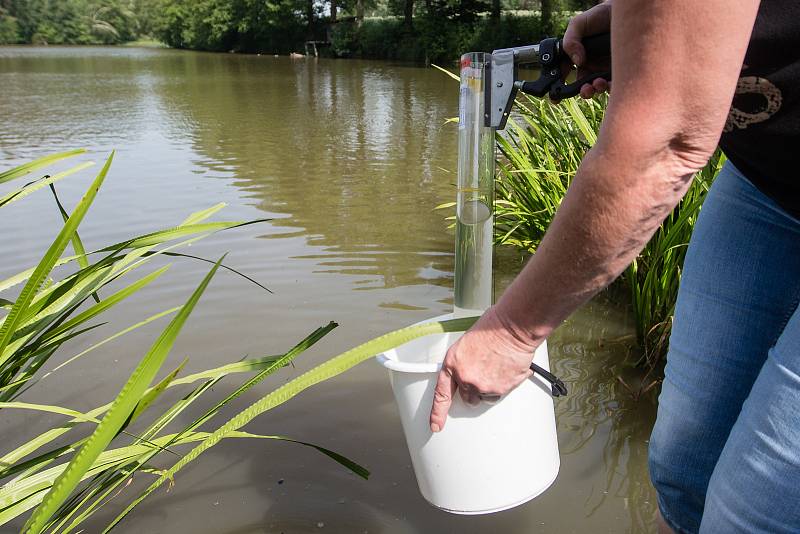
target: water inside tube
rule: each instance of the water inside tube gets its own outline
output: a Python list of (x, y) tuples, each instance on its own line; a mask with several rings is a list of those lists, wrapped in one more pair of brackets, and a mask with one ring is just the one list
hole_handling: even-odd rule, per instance
[(456, 263), (454, 271), (455, 282), (454, 305), (456, 316), (466, 316), (479, 315), (492, 304), (492, 263), (493, 245), (492, 241), (493, 219), (491, 209), (482, 200), (469, 200), (463, 202), (457, 211), (456, 230)]

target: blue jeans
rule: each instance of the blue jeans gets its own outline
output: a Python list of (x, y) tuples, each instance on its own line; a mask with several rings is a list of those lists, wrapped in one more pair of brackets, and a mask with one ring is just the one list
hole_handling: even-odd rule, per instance
[(651, 478), (658, 494), (659, 508), (666, 522), (678, 533), (800, 533), (800, 285), (800, 223), (754, 187), (733, 165), (727, 163), (712, 187), (699, 216), (686, 257), (675, 314), (657, 418), (650, 442), (649, 459)]

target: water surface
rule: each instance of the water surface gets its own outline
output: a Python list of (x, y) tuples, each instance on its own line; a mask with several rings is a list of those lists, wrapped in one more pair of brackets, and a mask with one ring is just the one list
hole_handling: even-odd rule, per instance
[[(452, 308), (453, 236), (436, 205), (454, 200), (457, 130), (444, 120), (457, 115), (457, 84), (435, 70), (388, 63), (347, 60), (312, 60), (126, 48), (0, 47), (0, 170), (51, 152), (80, 147), (90, 149), (87, 158), (100, 161), (116, 149), (112, 170), (80, 232), (89, 250), (180, 222), (190, 213), (223, 201), (229, 204), (216, 219), (271, 218), (269, 222), (214, 236), (193, 246), (191, 252), (212, 258), (230, 250), (227, 261), (270, 287), (272, 295), (227, 273), (218, 274), (181, 336), (165, 367), (172, 368), (188, 355), (187, 373), (244, 358), (283, 352), (315, 328), (335, 319), (341, 326), (296, 362), (247, 394), (221, 416), (230, 416), (271, 389), (327, 358), (383, 332), (447, 312)], [(283, 443), (237, 440), (221, 444), (178, 475), (173, 490), (152, 495), (120, 528), (120, 532), (248, 533), (253, 532), (434, 533), (651, 532), (655, 501), (646, 474), (646, 442), (654, 415), (652, 402), (634, 402), (616, 377), (630, 372), (619, 364), (629, 350), (623, 340), (632, 333), (625, 313), (601, 296), (579, 312), (550, 339), (551, 365), (570, 387), (570, 396), (556, 401), (562, 468), (555, 486), (533, 502), (504, 513), (479, 517), (457, 517), (432, 509), (418, 493), (385, 371), (372, 361), (307, 392), (249, 424), (245, 430), (312, 441), (348, 455), (373, 470), (366, 483), (314, 451)], [(69, 367), (28, 393), (26, 400), (60, 405), (84, 411), (111, 400), (163, 325), (136, 331)], [(0, 212), (0, 276), (6, 277), (34, 264), (58, 231), (60, 220), (48, 191), (42, 191)], [(107, 318), (111, 324), (64, 348), (52, 365), (132, 323), (185, 300), (209, 266), (177, 259), (168, 274)], [(60, 418), (0, 413), (4, 451)], [(502, 291), (523, 261), (513, 250), (498, 253), (495, 288)], [(59, 183), (59, 192), (68, 206), (74, 206), (93, 175), (85, 173)], [(220, 397), (233, 386), (216, 387)]]

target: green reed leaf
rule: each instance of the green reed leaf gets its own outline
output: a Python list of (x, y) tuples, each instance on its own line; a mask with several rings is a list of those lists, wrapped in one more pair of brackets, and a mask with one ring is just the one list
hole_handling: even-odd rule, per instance
[(45, 156), (30, 162), (0, 173), (0, 184), (7, 182), (26, 175), (36, 170), (53, 164), (57, 162), (86, 152), (86, 149), (78, 149)]
[(343, 353), (316, 367), (278, 388), (242, 411), (212, 433), (202, 442), (170, 468), (139, 496), (106, 527), (104, 533), (109, 531), (123, 519), (130, 511), (163, 483), (174, 476), (177, 472), (204, 452), (215, 445), (231, 432), (238, 430), (257, 416), (287, 401), (309, 387), (331, 378), (376, 355), (423, 336), (440, 333), (465, 331), (478, 319), (477, 316), (446, 321), (426, 323), (405, 328), (381, 336)]
[[(0, 328), (0, 354), (4, 351), (14, 333), (16, 327), (27, 311), (27, 307), (33, 299), (40, 286), (45, 280), (81, 222), (104, 180), (114, 156), (112, 152), (102, 169), (68, 220), (35, 269)], [(0, 366), (7, 360), (9, 356), (2, 356), (0, 360)]]
[(215, 265), (207, 275), (190, 298), (162, 333), (134, 371), (122, 389), (109, 410), (93, 433), (72, 459), (67, 467), (55, 482), (43, 500), (26, 523), (25, 530), (30, 534), (39, 534), (57, 508), (66, 500), (96, 459), (103, 451), (120, 429), (136, 406), (168, 354), (179, 332), (219, 266)]

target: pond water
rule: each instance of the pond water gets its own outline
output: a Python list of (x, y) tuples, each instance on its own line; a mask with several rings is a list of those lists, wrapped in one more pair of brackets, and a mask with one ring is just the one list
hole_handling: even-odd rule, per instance
[[(45, 154), (83, 146), (90, 151), (86, 158), (102, 161), (113, 148), (117, 151), (111, 172), (80, 230), (88, 250), (181, 222), (190, 213), (223, 201), (228, 204), (216, 220), (272, 219), (268, 222), (216, 235), (192, 246), (191, 253), (214, 258), (230, 250), (226, 262), (267, 285), (273, 295), (223, 271), (215, 279), (182, 333), (165, 369), (189, 357), (186, 373), (249, 357), (283, 352), (315, 328), (335, 319), (341, 326), (306, 354), (241, 398), (220, 416), (229, 416), (275, 387), (335, 354), (382, 333), (452, 310), (453, 235), (437, 205), (454, 200), (457, 129), (444, 120), (457, 115), (457, 85), (436, 70), (382, 62), (300, 59), (128, 48), (0, 47), (0, 170)], [(562, 464), (559, 479), (543, 496), (511, 511), (479, 517), (456, 517), (430, 507), (419, 495), (385, 370), (372, 361), (314, 388), (250, 423), (246, 431), (285, 435), (330, 447), (370, 468), (370, 481), (361, 480), (313, 450), (278, 442), (232, 440), (217, 446), (179, 474), (171, 491), (158, 491), (118, 528), (120, 532), (248, 533), (253, 532), (486, 533), (651, 532), (656, 503), (646, 473), (647, 438), (655, 415), (652, 399), (634, 401), (616, 377), (631, 372), (624, 366), (631, 330), (626, 314), (602, 295), (578, 312), (550, 338), (551, 365), (570, 387), (570, 396), (556, 400)], [(70, 365), (29, 391), (23, 399), (86, 411), (112, 399), (165, 322), (136, 331)], [(0, 212), (1, 278), (33, 265), (59, 230), (60, 218), (46, 189)], [(111, 324), (62, 349), (58, 362), (116, 331), (185, 300), (209, 267), (205, 264), (175, 258), (169, 273), (106, 318)], [(62, 418), (0, 413), (3, 452)], [(502, 291), (524, 260), (511, 249), (497, 251), (495, 292)], [(76, 203), (94, 174), (84, 173), (61, 182), (58, 190), (68, 207)], [(234, 382), (215, 388), (220, 398), (233, 387)]]

